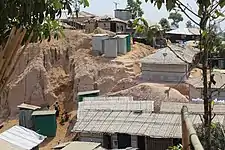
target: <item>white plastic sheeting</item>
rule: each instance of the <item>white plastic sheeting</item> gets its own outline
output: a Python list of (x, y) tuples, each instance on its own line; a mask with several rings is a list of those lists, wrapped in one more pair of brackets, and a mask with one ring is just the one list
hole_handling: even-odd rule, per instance
[(30, 150), (37, 146), (41, 143), (43, 142), (46, 137), (46, 136), (41, 135), (29, 129), (25, 128), (21, 126), (18, 126), (16, 125), (0, 134), (0, 139), (5, 141), (11, 144), (16, 146), (19, 149)]

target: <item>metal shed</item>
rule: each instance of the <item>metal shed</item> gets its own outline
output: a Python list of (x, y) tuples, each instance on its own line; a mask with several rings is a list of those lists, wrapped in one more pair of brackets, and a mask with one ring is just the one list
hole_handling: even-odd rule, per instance
[(78, 92), (77, 97), (78, 95), (78, 101), (81, 102), (83, 101), (84, 97), (94, 97), (99, 96), (100, 90), (94, 90), (92, 91)]
[(0, 134), (0, 143), (3, 144), (4, 142), (4, 145), (1, 145), (1, 150), (2, 148), (5, 150), (38, 150), (38, 145), (43, 142), (46, 138), (46, 136), (41, 135), (29, 129), (25, 128), (24, 127), (15, 125), (11, 128), (7, 130)]
[(47, 110), (43, 111), (34, 111), (32, 114), (33, 119), (34, 123), (35, 131), (46, 136), (50, 137), (54, 137), (56, 134), (57, 125), (56, 118), (56, 111), (54, 110)]
[(129, 33), (127, 37), (126, 36), (127, 46), (127, 50), (128, 52), (131, 51), (131, 35)]
[(33, 111), (40, 109), (41, 107), (28, 104), (23, 103), (17, 106), (19, 109), (19, 125), (25, 127), (29, 129), (33, 129), (34, 125), (33, 127), (32, 115)]
[(118, 53), (125, 54), (127, 53), (127, 38), (126, 40), (127, 35), (118, 35), (116, 36), (118, 41), (117, 40), (118, 46), (117, 44), (118, 48)]
[[(189, 73), (188, 75), (188, 70), (191, 66), (187, 63), (193, 63), (193, 61), (196, 55), (199, 51), (198, 49), (195, 49), (187, 47), (183, 47), (178, 45), (173, 44), (168, 47), (157, 50), (157, 52), (153, 54), (143, 58), (140, 60), (141, 64), (142, 76), (141, 74), (142, 79), (147, 80), (149, 80), (153, 82), (178, 82), (187, 80)], [(186, 62), (182, 61), (185, 60)]]
[(118, 48), (117, 43), (118, 45), (117, 40), (117, 38), (115, 37), (113, 38), (109, 38), (104, 40), (104, 51), (105, 57), (113, 58), (117, 57)]
[(104, 53), (104, 49), (103, 42), (104, 40), (109, 38), (110, 37), (106, 34), (95, 34), (92, 38), (92, 49), (96, 51), (99, 51), (100, 53)]

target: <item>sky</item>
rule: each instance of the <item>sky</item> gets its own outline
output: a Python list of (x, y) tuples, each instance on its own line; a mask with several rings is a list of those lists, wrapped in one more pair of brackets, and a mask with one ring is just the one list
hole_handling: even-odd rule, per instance
[[(115, 6), (114, 2), (120, 3), (119, 4), (117, 7), (121, 9), (126, 8), (127, 2), (126, 0), (89, 0), (90, 2), (90, 6), (87, 8), (85, 8), (81, 7), (81, 10), (90, 12), (91, 13), (101, 16), (105, 15), (109, 15), (114, 16), (114, 12)], [(144, 12), (144, 16), (142, 16), (151, 22), (155, 23), (159, 22), (161, 18), (168, 18), (169, 14), (164, 5), (159, 11), (157, 8), (157, 7), (150, 3), (149, 2), (147, 3), (143, 0), (142, 0), (143, 2), (141, 6)], [(195, 0), (182, 0), (183, 4), (188, 4), (188, 6), (192, 11), (197, 12), (197, 6), (195, 2)], [(180, 27), (185, 27), (186, 22), (189, 20), (186, 16), (187, 15), (182, 14), (184, 21), (178, 25), (180, 25)], [(195, 16), (189, 13), (192, 19), (197, 20), (199, 20)], [(221, 27), (222, 28), (224, 29), (225, 28), (225, 24), (222, 24)], [(169, 20), (170, 22), (172, 21), (170, 20)]]

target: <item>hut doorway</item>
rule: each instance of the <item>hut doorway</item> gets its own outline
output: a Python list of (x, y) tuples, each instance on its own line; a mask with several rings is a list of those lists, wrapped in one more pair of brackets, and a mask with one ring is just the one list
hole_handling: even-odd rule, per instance
[(141, 150), (145, 150), (145, 136), (138, 136), (137, 139), (138, 144), (137, 142), (138, 145), (138, 149)]
[(111, 144), (112, 146), (111, 141), (111, 136), (107, 134), (104, 134), (103, 137), (103, 148), (110, 149), (112, 149), (112, 147)]
[(110, 23), (110, 31), (115, 32), (116, 32), (116, 23), (112, 22), (114, 23)]
[(131, 147), (131, 135), (118, 133), (117, 135), (118, 145), (118, 149), (123, 149), (129, 147)]

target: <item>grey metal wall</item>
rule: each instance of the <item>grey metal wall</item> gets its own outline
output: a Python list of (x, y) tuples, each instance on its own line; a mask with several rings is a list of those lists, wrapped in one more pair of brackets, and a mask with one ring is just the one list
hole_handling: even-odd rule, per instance
[(118, 45), (118, 53), (122, 54), (126, 54), (127, 52), (126, 38), (127, 37), (118, 37), (117, 41), (118, 39), (117, 43), (118, 41), (117, 45), (118, 43), (117, 47)]
[(106, 35), (104, 36), (93, 36), (92, 41), (92, 49), (96, 51), (99, 51), (100, 53), (104, 53), (103, 39), (104, 40), (108, 38), (108, 36)]
[(182, 80), (186, 80), (187, 78), (187, 74), (186, 70), (187, 66), (185, 65), (179, 65), (161, 64), (148, 64), (142, 63), (142, 68), (141, 66), (142, 72), (142, 73), (141, 77), (145, 80), (149, 80), (155, 82), (179, 82)]
[(33, 110), (21, 109), (19, 112), (19, 125), (25, 127), (29, 129), (33, 129), (34, 126), (33, 125), (32, 116)]
[(104, 40), (104, 45), (103, 43), (104, 47), (104, 51), (105, 57), (113, 58), (117, 57), (117, 53), (118, 49), (117, 44), (117, 39), (115, 38), (112, 38)]
[[(196, 88), (192, 86), (190, 86), (190, 91), (189, 89), (190, 95), (189, 94), (190, 98), (191, 99), (204, 98), (202, 97), (203, 93), (202, 95), (203, 91), (203, 88)], [(215, 93), (212, 97), (212, 99), (225, 100), (225, 91), (224, 89), (220, 89), (220, 90), (219, 92), (215, 92)], [(215, 90), (217, 89), (212, 89)]]
[(115, 18), (116, 18), (126, 21), (131, 19), (132, 17), (130, 12), (129, 11), (121, 10), (115, 10)]

